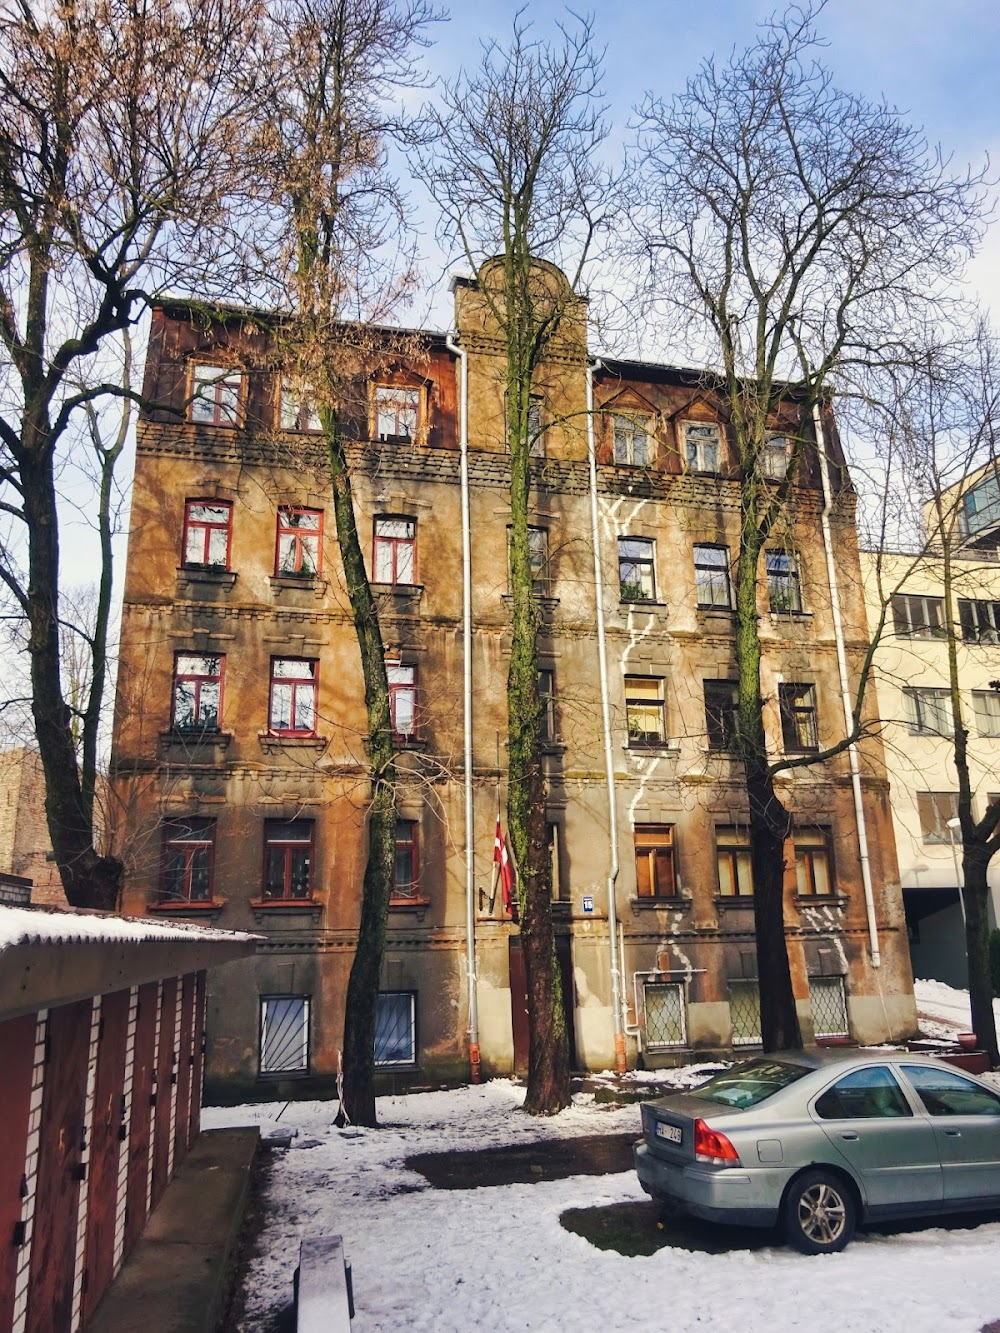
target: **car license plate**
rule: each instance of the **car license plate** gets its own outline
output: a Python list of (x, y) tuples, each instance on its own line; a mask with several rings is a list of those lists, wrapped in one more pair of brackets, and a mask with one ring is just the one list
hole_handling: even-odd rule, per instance
[(657, 1122), (655, 1126), (655, 1132), (656, 1136), (667, 1140), (671, 1142), (680, 1143), (682, 1139), (682, 1131), (680, 1127), (675, 1126), (662, 1122)]

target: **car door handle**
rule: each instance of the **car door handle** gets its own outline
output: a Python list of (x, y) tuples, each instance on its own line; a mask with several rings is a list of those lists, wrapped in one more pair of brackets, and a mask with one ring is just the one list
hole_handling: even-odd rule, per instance
[(856, 1132), (849, 1131), (847, 1132), (842, 1132), (840, 1136), (843, 1140), (851, 1142), (858, 1141), (859, 1137)]
[(944, 1132), (946, 1136), (951, 1137), (961, 1137), (961, 1131), (957, 1129), (946, 1129)]

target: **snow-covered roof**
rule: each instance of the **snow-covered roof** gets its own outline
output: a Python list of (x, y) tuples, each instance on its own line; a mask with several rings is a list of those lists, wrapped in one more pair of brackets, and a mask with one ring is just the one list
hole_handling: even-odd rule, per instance
[(164, 923), (148, 919), (70, 909), (0, 906), (0, 1020), (165, 977), (189, 973), (252, 953), (259, 936), (177, 922)]

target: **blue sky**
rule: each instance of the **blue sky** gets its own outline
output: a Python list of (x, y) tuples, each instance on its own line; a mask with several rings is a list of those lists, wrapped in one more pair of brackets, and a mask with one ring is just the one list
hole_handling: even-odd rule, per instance
[[(997, 71), (1000, 64), (1000, 6), (993, 0), (829, 0), (816, 23), (828, 43), (823, 57), (841, 87), (874, 99), (884, 96), (961, 163), (980, 163), (986, 153), (1000, 161), (1000, 96)], [(775, 11), (775, 5), (754, 0), (623, 0), (594, 7), (597, 35), (607, 48), (605, 86), (616, 131), (623, 139), (631, 108), (648, 89), (666, 97), (679, 90), (704, 57), (713, 53), (722, 58), (753, 41), (757, 24)], [(452, 75), (460, 66), (478, 64), (480, 41), (490, 37), (506, 40), (519, 5), (516, 0), (495, 0), (488, 5), (470, 0), (454, 0), (448, 22), (434, 26), (435, 43), (425, 59), (434, 74)], [(1000, 238), (991, 234), (970, 273), (973, 285), (995, 308), (1000, 307)], [(563, 5), (543, 0), (526, 8), (540, 35), (551, 32), (556, 19), (567, 12)], [(440, 290), (429, 310), (414, 310), (415, 322), (447, 323), (449, 302)]]

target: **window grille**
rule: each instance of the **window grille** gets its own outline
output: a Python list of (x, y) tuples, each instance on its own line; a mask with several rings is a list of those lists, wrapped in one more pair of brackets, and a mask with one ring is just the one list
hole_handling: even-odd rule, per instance
[(415, 1019), (416, 992), (386, 992), (378, 994), (374, 1048), (375, 1066), (414, 1065), (416, 1060)]
[(646, 1048), (650, 1050), (661, 1048), (686, 1045), (686, 1033), (683, 988), (682, 984), (647, 983), (644, 987), (645, 1033)]
[(730, 980), (729, 985), (729, 998), (732, 1035), (730, 1044), (737, 1046), (762, 1045), (759, 982), (755, 980)]
[(261, 997), (260, 1021), (259, 1071), (261, 1075), (284, 1075), (309, 1073), (309, 1023), (310, 1001), (308, 997), (298, 996)]
[(809, 977), (810, 997), (815, 1037), (848, 1036), (849, 1032), (845, 990), (843, 977), (839, 976)]

